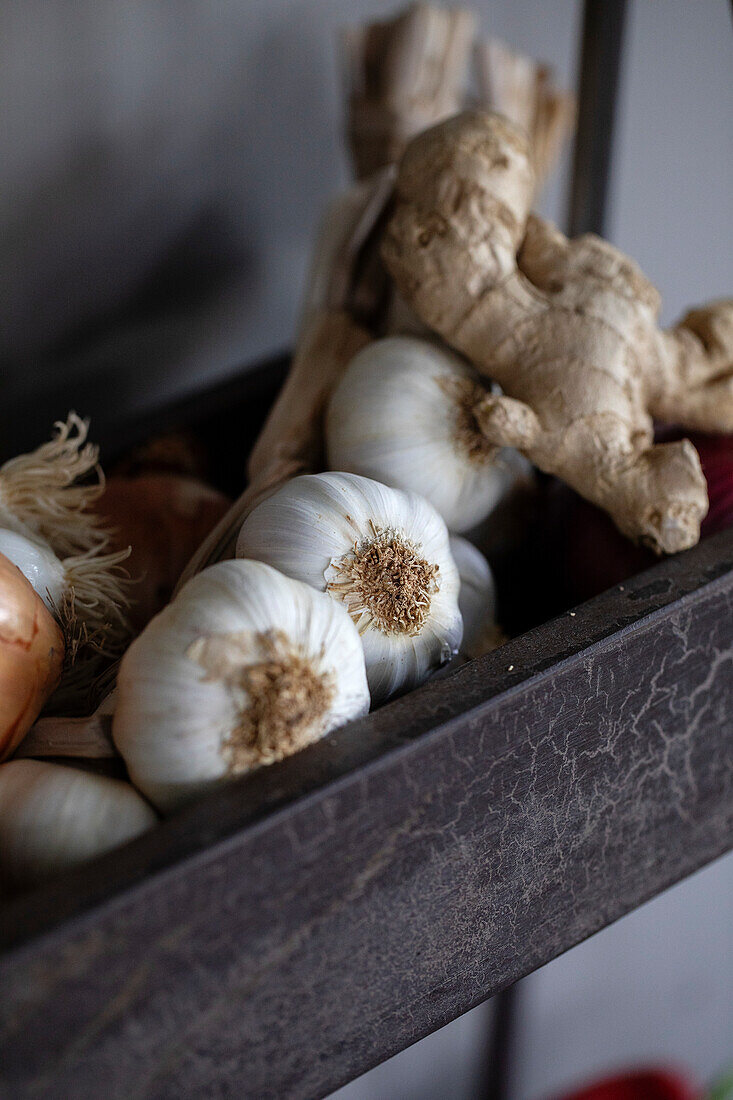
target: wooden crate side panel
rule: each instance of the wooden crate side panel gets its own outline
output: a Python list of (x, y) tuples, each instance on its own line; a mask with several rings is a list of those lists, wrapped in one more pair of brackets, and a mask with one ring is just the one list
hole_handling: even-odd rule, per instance
[(386, 757), (140, 886), (128, 896), (6, 957), (2, 977), (3, 1095), (141, 1097), (198, 1096), (311, 1097), (327, 1092), (555, 956), (727, 849), (733, 840), (733, 574), (728, 574), (638, 625), (566, 660), (560, 668), (493, 699)]

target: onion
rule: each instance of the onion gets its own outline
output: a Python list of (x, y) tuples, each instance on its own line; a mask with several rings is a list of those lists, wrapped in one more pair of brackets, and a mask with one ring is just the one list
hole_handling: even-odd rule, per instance
[(175, 586), (184, 568), (197, 548), (228, 509), (229, 501), (223, 494), (194, 478), (164, 473), (153, 473), (132, 477), (111, 477), (97, 507), (104, 520), (116, 529), (112, 540), (114, 547), (132, 546), (132, 553), (126, 565), (133, 580), (130, 617), (138, 631), (170, 601)]
[(17, 567), (0, 553), (0, 761), (8, 756), (23, 738), (60, 680), (64, 660), (64, 644), (62, 632), (43, 602)]

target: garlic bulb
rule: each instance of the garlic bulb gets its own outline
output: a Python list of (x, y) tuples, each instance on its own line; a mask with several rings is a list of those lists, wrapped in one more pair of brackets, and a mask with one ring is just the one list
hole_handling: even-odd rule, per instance
[(59, 619), (67, 631), (73, 633), (73, 627), (80, 621), (87, 631), (102, 631), (105, 635), (96, 642), (111, 647), (113, 637), (124, 636), (128, 630), (124, 610), (127, 599), (124, 575), (119, 568), (129, 555), (129, 549), (102, 555), (94, 549), (60, 560), (47, 544), (36, 538), (30, 538), (15, 531), (0, 529), (0, 552), (17, 566), (47, 606)]
[(458, 604), (459, 578), (449, 550), (447, 529), (435, 509), (418, 495), (392, 489), (372, 480), (343, 472), (297, 476), (256, 507), (244, 521), (237, 542), (237, 556), (266, 561), (280, 571), (328, 594), (333, 600), (345, 606), (357, 626), (363, 644), (370, 691), (374, 703), (418, 684), (456, 652), (463, 632)]
[(53, 611), (61, 606), (66, 588), (66, 580), (62, 563), (48, 546), (39, 541), (10, 530), (0, 529), (0, 552), (17, 566), (44, 602), (49, 610)]
[(173, 602), (152, 620), (123, 656), (117, 681), (118, 701), (113, 721), (113, 737), (135, 784), (164, 811), (229, 778), (280, 759), (317, 740), (336, 727), (369, 711), (369, 696), (359, 635), (343, 608), (311, 588), (283, 576), (259, 561), (227, 561), (212, 566), (187, 582)]
[(460, 577), (459, 605), (463, 619), (464, 631), (461, 652), (468, 657), (476, 657), (493, 649), (500, 641), (501, 633), (496, 621), (496, 590), (492, 571), (485, 557), (473, 544), (458, 536), (451, 536), (450, 549)]
[(63, 765), (33, 760), (16, 760), (0, 765), (0, 870), (5, 877), (16, 883), (33, 883), (114, 848), (152, 827), (158, 821), (155, 812), (130, 784)]
[(24, 534), (42, 538), (61, 556), (82, 553), (104, 543), (106, 535), (103, 525), (91, 508), (102, 492), (103, 480), (98, 464), (98, 448), (87, 441), (88, 423), (71, 412), (65, 422), (57, 422), (53, 439), (31, 452), (10, 459), (0, 467), (0, 525)]
[(487, 393), (486, 385), (466, 363), (438, 344), (410, 336), (393, 336), (372, 342), (353, 358), (332, 396), (326, 417), (326, 439), (329, 468), (369, 476), (394, 487), (420, 493), (437, 509), (451, 530), (464, 531), (476, 525), (499, 504), (519, 478), (526, 478), (531, 467), (519, 453), (508, 448), (498, 450), (484, 439), (473, 411)]
[(21, 741), (59, 681), (64, 661), (64, 640), (60, 629), (29, 582), (12, 562), (0, 554), (0, 760), (11, 753)]

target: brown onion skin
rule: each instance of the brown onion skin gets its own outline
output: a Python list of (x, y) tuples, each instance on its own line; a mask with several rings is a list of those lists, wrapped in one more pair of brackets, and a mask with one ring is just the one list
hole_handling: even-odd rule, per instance
[(0, 761), (8, 757), (24, 737), (57, 685), (63, 668), (65, 646), (62, 631), (39, 596), (17, 567), (0, 553)]
[(175, 586), (184, 568), (196, 550), (229, 507), (229, 500), (221, 493), (197, 479), (170, 473), (149, 473), (131, 477), (111, 477), (96, 508), (114, 530), (113, 547), (121, 549), (131, 545), (132, 553), (125, 565), (133, 581), (129, 617), (138, 631), (170, 601)]

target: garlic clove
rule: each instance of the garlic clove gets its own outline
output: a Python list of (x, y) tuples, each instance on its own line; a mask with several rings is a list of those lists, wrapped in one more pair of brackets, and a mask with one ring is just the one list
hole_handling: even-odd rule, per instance
[(370, 343), (353, 358), (331, 398), (326, 417), (326, 441), (329, 467), (371, 477), (393, 487), (420, 493), (437, 509), (451, 530), (465, 531), (479, 523), (504, 499), (518, 480), (525, 481), (532, 467), (517, 451), (492, 446), (480, 431), (473, 410), (488, 392), (485, 382), (464, 361), (438, 343), (410, 336), (392, 336)]
[(280, 759), (317, 740), (336, 727), (369, 711), (369, 699), (363, 654), (356, 629), (344, 609), (326, 597), (257, 561), (220, 562), (190, 580), (167, 608), (152, 620), (123, 656), (117, 682), (118, 702), (113, 721), (113, 737), (134, 782), (158, 807), (166, 811), (235, 776)]
[(502, 634), (496, 620), (496, 587), (491, 567), (482, 553), (469, 541), (459, 536), (451, 536), (450, 545), (452, 555), (460, 576), (460, 588), (459, 605), (463, 619), (464, 631), (461, 652), (468, 657), (477, 657), (499, 645)]
[(58, 683), (64, 663), (64, 639), (60, 629), (36, 592), (18, 568), (0, 553), (0, 760), (10, 754), (23, 738)]
[(67, 766), (34, 760), (14, 760), (0, 766), (0, 872), (14, 883), (31, 884), (114, 848), (147, 830), (157, 822), (157, 816), (145, 800), (127, 783)]
[(463, 631), (458, 605), (459, 577), (450, 554), (446, 526), (433, 507), (415, 493), (404, 493), (358, 475), (334, 472), (296, 477), (260, 504), (244, 520), (237, 543), (237, 555), (265, 561), (282, 572), (308, 584), (346, 606), (362, 638), (370, 691), (374, 703), (417, 685), (457, 651)]

